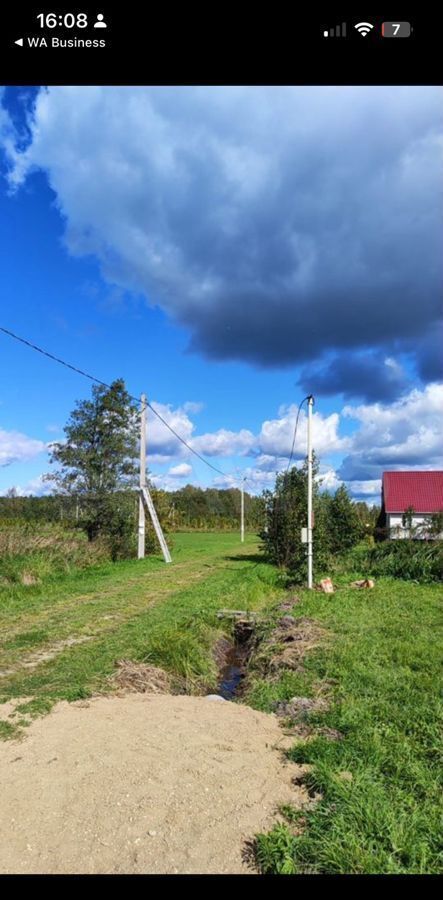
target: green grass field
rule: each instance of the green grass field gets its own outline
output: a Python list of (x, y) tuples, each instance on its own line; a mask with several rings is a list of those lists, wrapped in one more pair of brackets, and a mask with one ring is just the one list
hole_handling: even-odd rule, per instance
[(251, 685), (249, 702), (259, 709), (272, 709), (272, 701), (298, 696), (315, 696), (319, 690), (326, 690), (330, 704), (329, 712), (311, 717), (312, 723), (340, 730), (344, 739), (335, 742), (320, 736), (296, 744), (289, 755), (294, 761), (313, 765), (307, 781), (312, 790), (322, 792), (323, 800), (305, 816), (300, 835), (291, 826), (299, 817), (287, 809), (288, 824), (258, 838), (258, 855), (263, 871), (294, 873), (433, 873), (442, 872), (442, 754), (441, 731), (442, 588), (438, 585), (419, 585), (392, 579), (379, 579), (373, 590), (359, 591), (344, 587), (349, 580), (342, 577), (342, 587), (333, 596), (300, 591), (302, 601), (295, 614), (314, 618), (327, 628), (328, 640), (305, 659), (305, 674), (285, 673), (274, 685), (258, 679)]
[[(215, 612), (221, 607), (256, 609), (282, 593), (276, 571), (257, 557), (257, 540), (248, 535), (243, 546), (235, 534), (188, 534), (174, 534), (173, 563), (166, 566), (160, 557), (149, 557), (142, 561), (108, 563), (72, 574), (45, 578), (37, 585), (10, 584), (0, 586), (0, 672), (0, 698), (31, 697), (37, 699), (74, 699), (109, 688), (108, 677), (114, 670), (116, 660), (123, 658), (148, 661), (186, 679), (189, 691), (215, 687), (217, 674), (211, 650), (222, 629)], [(39, 661), (46, 654), (54, 654), (51, 659)]]
[[(311, 717), (311, 725), (337, 728), (344, 737), (334, 742), (319, 736), (295, 744), (289, 756), (312, 766), (307, 783), (322, 794), (321, 802), (304, 816), (302, 829), (296, 811), (285, 809), (287, 823), (257, 838), (257, 856), (263, 872), (376, 873), (435, 873), (441, 871), (441, 655), (441, 585), (419, 585), (392, 579), (378, 579), (374, 590), (360, 591), (347, 588), (351, 576), (340, 575), (340, 589), (333, 595), (302, 591), (293, 615), (312, 617), (325, 628), (326, 641), (306, 657), (304, 673), (284, 672), (274, 681), (252, 676), (244, 702), (270, 712), (275, 701), (322, 693), (329, 698), (329, 711)], [(14, 721), (0, 723), (0, 734), (9, 739), (36, 715), (47, 712), (58, 698), (74, 700), (109, 688), (109, 678), (120, 658), (148, 661), (185, 680), (189, 692), (215, 689), (217, 676), (212, 649), (223, 628), (215, 613), (222, 607), (263, 611), (271, 626), (278, 614), (276, 608), (286, 592), (283, 576), (259, 557), (256, 537), (248, 535), (243, 546), (236, 534), (174, 534), (173, 564), (167, 567), (159, 557), (97, 566), (73, 573), (44, 576), (39, 584), (25, 585), (18, 582), (0, 583), (0, 699), (25, 698)]]

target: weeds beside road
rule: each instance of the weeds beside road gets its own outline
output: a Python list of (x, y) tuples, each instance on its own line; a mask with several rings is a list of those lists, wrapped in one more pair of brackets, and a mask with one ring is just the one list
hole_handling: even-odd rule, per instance
[(442, 765), (441, 723), (442, 588), (437, 585), (418, 585), (391, 579), (377, 580), (374, 590), (353, 590), (345, 587), (351, 578), (340, 578), (343, 587), (332, 596), (302, 591), (295, 615), (311, 617), (329, 630), (329, 640), (305, 657), (303, 673), (283, 672), (273, 684), (257, 677), (250, 686), (248, 701), (258, 709), (271, 710), (275, 701), (287, 700), (293, 696), (314, 696), (319, 692), (329, 697), (329, 712), (310, 715), (310, 724), (338, 730), (343, 738), (335, 741), (314, 733), (308, 741), (298, 741), (289, 755), (292, 760), (313, 766), (306, 782), (313, 791), (321, 792), (323, 798), (312, 810), (303, 815), (303, 827), (298, 829), (299, 817), (286, 810), (289, 823), (258, 839), (258, 855), (264, 872), (361, 873), (437, 873), (442, 871)]

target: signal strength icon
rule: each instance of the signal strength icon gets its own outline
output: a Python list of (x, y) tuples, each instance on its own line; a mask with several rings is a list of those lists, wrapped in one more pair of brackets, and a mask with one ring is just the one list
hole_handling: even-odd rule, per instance
[(325, 38), (330, 37), (346, 37), (346, 23), (342, 23), (342, 25), (338, 25), (328, 30), (324, 30), (323, 35)]
[(359, 23), (354, 26), (357, 31), (363, 36), (365, 36), (372, 30), (374, 26), (371, 24), (366, 22), (363, 22)]

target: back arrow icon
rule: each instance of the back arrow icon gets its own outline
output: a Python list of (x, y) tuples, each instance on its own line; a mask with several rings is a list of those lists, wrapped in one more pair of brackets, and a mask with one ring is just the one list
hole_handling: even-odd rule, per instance
[(16, 45), (23, 46), (23, 38), (20, 38), (14, 42)]

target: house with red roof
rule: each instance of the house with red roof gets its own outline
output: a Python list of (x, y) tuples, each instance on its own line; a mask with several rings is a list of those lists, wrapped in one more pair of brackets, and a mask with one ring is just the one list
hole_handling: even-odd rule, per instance
[[(422, 538), (427, 538), (431, 536), (428, 531), (430, 517), (443, 513), (443, 471), (388, 471), (383, 473), (382, 486), (382, 508), (381, 519), (390, 538), (403, 538), (412, 536)], [(437, 535), (432, 536), (443, 538), (443, 534)]]

